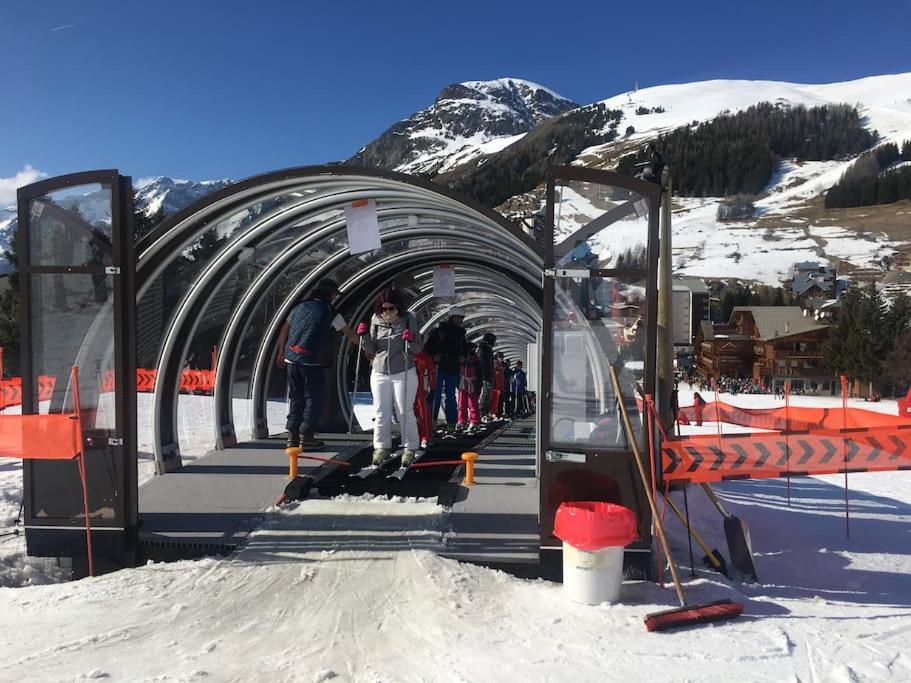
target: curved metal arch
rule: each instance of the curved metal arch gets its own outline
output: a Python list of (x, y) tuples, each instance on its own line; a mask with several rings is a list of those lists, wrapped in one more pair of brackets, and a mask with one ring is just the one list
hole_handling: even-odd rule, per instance
[[(251, 282), (242, 298), (235, 307), (222, 338), (216, 374), (215, 402), (216, 410), (215, 422), (217, 444), (219, 448), (232, 443), (236, 432), (233, 421), (233, 408), (230, 395), (237, 367), (237, 356), (242, 341), (246, 335), (252, 318), (264, 297), (268, 296), (270, 284), (295, 266), (299, 257), (320, 242), (326, 239), (344, 223), (344, 219), (333, 219), (297, 238)], [(384, 239), (391, 241), (414, 238), (437, 237), (475, 241), (495, 247), (496, 243), (493, 237), (455, 230), (453, 224), (419, 224), (400, 226), (382, 231)], [(332, 255), (321, 264), (320, 271), (324, 273), (344, 264), (350, 257), (347, 247)], [(378, 212), (385, 219), (413, 214), (413, 206), (381, 208)], [(423, 210), (422, 217), (451, 218), (447, 212), (435, 210)], [(472, 226), (465, 225), (466, 232)]]
[[(240, 214), (266, 199), (288, 196), (294, 188), (283, 188), (282, 192), (274, 193), (265, 198), (257, 196), (256, 200), (231, 204), (230, 209), (205, 222), (199, 218), (173, 228), (167, 238), (160, 238), (146, 249), (139, 257), (137, 268), (138, 283), (137, 288), (138, 298), (142, 298), (152, 282), (198, 238), (206, 231), (221, 224), (223, 220)], [(282, 216), (288, 217), (295, 216), (305, 217), (309, 214), (338, 210), (351, 201), (364, 198), (376, 198), (378, 187), (366, 181), (341, 183), (336, 178), (305, 189), (312, 190), (310, 194), (302, 195), (299, 201), (281, 204), (241, 229), (231, 234), (231, 242), (237, 241), (241, 235), (261, 232), (258, 227)], [(422, 206), (448, 209), (470, 223), (476, 223), (473, 216), (463, 207), (447, 202), (443, 202), (425, 193), (416, 194), (404, 188), (392, 186), (384, 189), (380, 199), (384, 202), (395, 200), (414, 203), (416, 207)], [(162, 243), (168, 247), (168, 252), (163, 251)]]
[[(153, 395), (153, 411), (158, 418), (153, 426), (154, 450), (158, 471), (163, 472), (179, 467), (179, 443), (177, 432), (180, 368), (208, 302), (218, 288), (242, 263), (237, 257), (241, 250), (255, 243), (256, 238), (266, 234), (273, 235), (282, 230), (294, 229), (291, 224), (303, 215), (322, 212), (339, 201), (343, 196), (345, 202), (368, 198), (372, 195), (370, 190), (357, 189), (328, 196), (319, 195), (281, 211), (273, 212), (259, 221), (255, 221), (233, 236), (203, 268), (192, 283), (172, 315), (159, 352), (158, 377)], [(340, 219), (321, 231), (324, 239), (330, 239), (338, 230)], [(409, 201), (408, 208), (428, 210), (423, 207), (414, 207), (415, 201), (403, 194)]]
[[(370, 197), (372, 190), (357, 189), (328, 195), (316, 195), (294, 205), (272, 213), (238, 231), (203, 268), (174, 312), (163, 340), (159, 356), (159, 378), (154, 392), (153, 409), (159, 417), (154, 426), (155, 453), (159, 471), (165, 471), (179, 465), (179, 445), (176, 429), (177, 424), (180, 368), (208, 302), (218, 288), (242, 263), (237, 257), (241, 250), (255, 244), (258, 236), (267, 235), (272, 236), (297, 227), (290, 225), (303, 215), (323, 213), (328, 207), (340, 201), (347, 202)], [(426, 228), (418, 229), (408, 226), (384, 232), (387, 238), (394, 234), (400, 239), (421, 234), (456, 239), (462, 238), (488, 244), (492, 247), (502, 246), (490, 235), (473, 233), (462, 213), (436, 209), (433, 205), (423, 206), (423, 201), (392, 192), (386, 197), (406, 199), (406, 203), (378, 209), (378, 214), (387, 217), (419, 213), (423, 216), (455, 221), (432, 229)], [(343, 229), (344, 219), (339, 217), (308, 233), (312, 244), (331, 238)], [(216, 414), (215, 427), (218, 442), (228, 430)], [(532, 268), (534, 264), (527, 261), (526, 266)], [(347, 246), (340, 254), (348, 254)]]
[[(527, 333), (527, 337), (522, 338), (533, 338), (535, 333), (536, 329), (540, 329), (540, 321), (517, 318), (502, 314), (513, 312), (504, 307), (486, 307), (483, 309), (475, 309), (475, 312), (468, 313), (463, 320), (463, 324), (473, 320), (480, 320), (501, 317), (509, 317), (511, 325), (518, 327), (520, 331)], [(443, 312), (434, 316), (425, 326), (427, 328), (437, 323), (446, 314)], [(510, 331), (498, 336), (498, 339), (502, 336), (505, 340), (517, 336)], [(466, 306), (471, 306), (472, 302), (466, 300)], [(466, 326), (467, 331), (472, 329)]]
[[(173, 389), (171, 417), (172, 432), (176, 427), (179, 368), (200, 319), (193, 313), (202, 313), (206, 306), (207, 295), (218, 291), (217, 278), (235, 272), (237, 255), (241, 250), (292, 229), (295, 218), (340, 209), (360, 191), (377, 200), (381, 210), (398, 200), (402, 215), (407, 213), (428, 216), (439, 211), (451, 214), (442, 220), (456, 220), (457, 226), (441, 227), (436, 236), (476, 243), (485, 243), (524, 264), (528, 272), (510, 263), (505, 269), (516, 284), (522, 282), (526, 296), (540, 293), (540, 281), (528, 273), (536, 274), (543, 268), (542, 250), (522, 230), (500, 215), (433, 182), (379, 170), (337, 166), (315, 166), (284, 170), (250, 178), (213, 193), (168, 219), (136, 246), (139, 257), (137, 280), (142, 291), (201, 234), (235, 215), (243, 221), (242, 212), (261, 203), (299, 193), (301, 201), (285, 201), (232, 232), (226, 245), (196, 274), (187, 294), (175, 308), (159, 357), (160, 371), (154, 409), (160, 417), (166, 402), (161, 399)], [(456, 258), (445, 250), (418, 250), (424, 263), (460, 263), (490, 267), (490, 273), (502, 272), (507, 264), (496, 261), (489, 253), (460, 247)], [(372, 276), (390, 272), (396, 256), (378, 261), (367, 269)], [(326, 274), (325, 264), (317, 264), (310, 273), (314, 278)], [(178, 336), (185, 339), (183, 354), (174, 354), (180, 342)], [(162, 438), (156, 439), (156, 454), (162, 453)], [(243, 340), (248, 328), (245, 320), (239, 339)], [(254, 376), (261, 371), (258, 353)], [(367, 274), (351, 280), (366, 283)], [(479, 233), (488, 233), (488, 239), (479, 240)], [(231, 362), (230, 379), (237, 364)], [(345, 263), (342, 257), (332, 268)], [(408, 203), (411, 211), (402, 210)], [(294, 261), (283, 261), (293, 267)]]
[[(494, 287), (483, 281), (475, 282), (456, 282), (455, 291), (465, 293), (483, 293), (499, 298), (514, 305), (518, 303), (524, 303), (534, 310), (540, 310), (540, 304), (528, 295), (527, 291), (515, 285), (510, 280), (503, 280), (498, 287)], [(435, 299), (432, 289), (432, 282), (418, 285), (418, 289), (423, 292), (429, 291), (412, 303), (412, 310), (419, 309)], [(514, 301), (507, 299), (503, 292), (513, 294), (518, 301)], [(489, 273), (478, 271), (478, 275), (488, 275)], [(463, 304), (461, 300), (457, 304), (453, 302), (452, 306)], [(443, 309), (447, 312), (451, 307)]]
[(405, 187), (451, 205), (464, 208), (482, 217), (503, 230), (531, 252), (540, 256), (540, 248), (522, 230), (502, 216), (470, 199), (434, 182), (394, 172), (376, 169), (339, 165), (335, 166), (309, 166), (286, 169), (244, 179), (206, 196), (167, 219), (138, 243), (136, 249), (139, 259), (137, 270), (137, 284), (141, 291), (163, 268), (162, 257), (177, 255), (200, 234), (221, 216), (238, 212), (259, 202), (296, 191), (305, 190), (319, 183), (341, 181), (335, 184), (345, 185), (355, 181), (362, 181), (387, 188)]
[[(377, 263), (369, 272), (362, 272), (339, 286), (343, 294), (339, 307), (344, 308), (347, 298), (353, 294), (363, 294), (358, 288), (358, 283), (367, 280), (375, 280), (385, 270), (394, 270), (397, 265), (411, 263), (415, 268), (444, 263), (476, 265), (483, 262), (492, 268), (493, 272), (502, 271), (505, 267), (520, 279), (530, 279), (530, 273), (506, 264), (489, 253), (475, 250), (463, 250), (455, 257), (442, 254), (435, 247), (396, 255)], [(327, 276), (327, 271), (310, 273), (288, 296), (280, 306), (263, 336), (254, 364), (252, 387), (253, 421), (254, 436), (260, 438), (267, 434), (266, 403), (265, 389), (270, 379), (272, 366), (272, 352), (279, 327), (290, 311), (295, 300), (319, 278)], [(362, 304), (349, 319), (354, 320), (362, 316), (366, 304)], [(375, 294), (360, 298), (370, 302)], [(342, 348), (347, 348), (347, 339), (342, 344)], [(534, 282), (533, 286), (539, 286), (539, 282)], [(386, 285), (381, 284), (376, 291)]]

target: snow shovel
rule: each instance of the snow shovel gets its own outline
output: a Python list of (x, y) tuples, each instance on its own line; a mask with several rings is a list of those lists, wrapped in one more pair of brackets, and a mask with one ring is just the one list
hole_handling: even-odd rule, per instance
[(703, 558), (704, 565), (713, 567), (719, 573), (728, 577), (728, 573), (725, 559), (718, 550), (714, 548), (710, 549), (706, 542), (696, 531), (670, 497), (669, 495), (665, 495), (664, 499), (674, 513), (706, 554)]
[(726, 599), (710, 603), (694, 605), (688, 604), (667, 541), (662, 520), (658, 512), (643, 460), (636, 441), (636, 436), (630, 421), (625, 401), (614, 366), (610, 364), (609, 369), (615, 394), (618, 400), (623, 423), (639, 474), (657, 532), (658, 537), (668, 561), (680, 607), (646, 615), (645, 626), (648, 631), (656, 631), (735, 618), (743, 612), (743, 606)]
[(746, 577), (754, 582), (758, 582), (758, 576), (753, 559), (752, 549), (749, 530), (745, 522), (738, 517), (726, 511), (715, 493), (709, 484), (703, 482), (702, 487), (713, 504), (724, 518), (723, 524), (732, 565)]

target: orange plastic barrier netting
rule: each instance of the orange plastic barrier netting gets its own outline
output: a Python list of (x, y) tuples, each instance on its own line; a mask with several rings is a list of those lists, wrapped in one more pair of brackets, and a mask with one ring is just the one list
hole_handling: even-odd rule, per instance
[(0, 456), (16, 458), (41, 459), (72, 459), (81, 454), (79, 422), (76, 416), (69, 414), (54, 414), (52, 415), (5, 415), (0, 418)]
[[(181, 372), (179, 388), (181, 392), (210, 393), (214, 391), (215, 379), (215, 372), (211, 370), (192, 370), (188, 369)], [(0, 407), (20, 405), (22, 401), (21, 377), (13, 377), (0, 380)], [(154, 391), (156, 385), (158, 373), (156, 369), (140, 369), (136, 371), (137, 390), (141, 393), (150, 393)], [(38, 377), (38, 401), (45, 401), (51, 400), (57, 380), (55, 376), (43, 376)], [(99, 392), (104, 393), (114, 392), (116, 386), (115, 377), (113, 370), (107, 370), (102, 373)]]
[(661, 446), (663, 476), (666, 481), (713, 482), (735, 479), (751, 479), (856, 472), (911, 470), (911, 425), (903, 428), (884, 428), (864, 430), (848, 430), (841, 435), (812, 433), (796, 434), (761, 434), (726, 436), (704, 435), (665, 439)]
[[(11, 377), (13, 378), (0, 379), (0, 406), (4, 406), (20, 405), (22, 401), (22, 386), (20, 377)], [(51, 399), (53, 394), (56, 383), (56, 377), (41, 375), (38, 379), (38, 397), (39, 401), (47, 401)]]
[[(911, 419), (857, 408), (840, 408), (781, 407), (762, 409), (753, 409), (737, 407), (723, 402), (709, 402), (704, 405), (701, 412), (701, 422), (721, 422), (749, 427), (780, 431), (831, 430), (866, 428), (898, 427), (911, 425)], [(678, 420), (683, 424), (700, 421), (695, 405), (678, 408)]]

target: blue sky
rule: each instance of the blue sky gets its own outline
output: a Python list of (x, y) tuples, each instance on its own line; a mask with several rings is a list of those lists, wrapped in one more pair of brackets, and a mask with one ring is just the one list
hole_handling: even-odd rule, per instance
[(0, 184), (29, 167), (51, 175), (91, 168), (116, 167), (135, 178), (157, 175), (192, 178), (242, 177), (274, 169), (346, 158), (397, 120), (431, 103), (446, 83), (511, 76), (537, 81), (583, 104), (640, 86), (723, 77), (825, 82), (911, 70), (907, 28), (911, 23), (910, 2), (777, 2), (607, 2), (397, 2), (236, 2), (0, 1), (0, 32), (4, 46), (3, 105), (0, 109)]

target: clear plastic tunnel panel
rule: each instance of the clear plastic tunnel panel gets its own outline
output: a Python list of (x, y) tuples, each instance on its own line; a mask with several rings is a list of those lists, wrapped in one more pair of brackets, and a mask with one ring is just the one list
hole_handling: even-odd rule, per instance
[(624, 188), (566, 179), (555, 186), (553, 243), (555, 269), (552, 338), (550, 441), (554, 447), (629, 450), (629, 444), (620, 417), (618, 400), (610, 376), (610, 365), (615, 367), (634, 426), (640, 425), (638, 401), (645, 377), (649, 216), (648, 201), (640, 194)]

